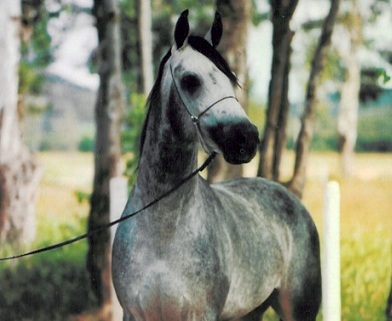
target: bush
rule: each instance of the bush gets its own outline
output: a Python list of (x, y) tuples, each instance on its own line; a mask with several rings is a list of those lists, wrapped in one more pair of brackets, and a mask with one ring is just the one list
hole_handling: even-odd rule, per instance
[[(82, 241), (52, 251), (9, 262), (0, 262), (0, 320), (13, 321), (29, 320), (33, 321), (55, 321), (66, 320), (70, 316), (90, 310), (96, 306), (96, 301), (91, 289), (88, 273), (85, 266), (85, 262), (87, 250), (87, 241)], [(70, 213), (68, 208), (63, 212), (59, 212), (58, 216), (50, 216), (38, 221), (38, 231), (37, 240), (27, 247), (13, 248), (5, 243), (0, 249), (0, 257), (6, 257), (33, 249), (38, 249), (70, 239), (85, 232), (87, 217), (76, 212)], [(64, 216), (66, 212), (68, 220), (58, 219)]]
[(94, 139), (92, 136), (88, 135), (83, 135), (79, 143), (78, 150), (82, 152), (90, 152), (94, 150)]
[(31, 320), (50, 321), (62, 320), (67, 316), (80, 313), (94, 306), (95, 302), (94, 297), (90, 290), (90, 286), (87, 273), (83, 263), (79, 262), (74, 262), (64, 259), (57, 260), (45, 259), (44, 255), (38, 260), (24, 260), (15, 267), (3, 269), (0, 273), (0, 320), (17, 321), (27, 319)]

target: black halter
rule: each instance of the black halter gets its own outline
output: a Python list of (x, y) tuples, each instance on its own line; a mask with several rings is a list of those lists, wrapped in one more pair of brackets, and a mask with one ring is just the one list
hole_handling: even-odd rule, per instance
[(201, 116), (202, 116), (207, 112), (213, 107), (224, 100), (229, 99), (235, 99), (238, 103), (238, 99), (235, 96), (231, 95), (230, 96), (226, 96), (216, 101), (210, 105), (197, 116), (193, 115), (191, 111), (190, 111), (188, 107), (183, 100), (181, 96), (180, 92), (176, 83), (173, 71), (171, 62), (169, 62), (171, 75), (176, 89), (177, 93), (181, 100), (181, 101), (189, 115), (190, 115), (192, 122), (196, 124), (199, 120)]
[(205, 142), (199, 125), (199, 121), (200, 117), (207, 113), (210, 109), (219, 103), (227, 99), (235, 99), (238, 103), (238, 99), (234, 96), (233, 95), (227, 96), (224, 97), (219, 99), (204, 109), (200, 114), (196, 116), (192, 114), (192, 113), (185, 102), (184, 101), (182, 97), (179, 89), (175, 80), (175, 79), (171, 62), (169, 60), (170, 71), (174, 86), (181, 101), (187, 112), (190, 116), (191, 119), (193, 123), (196, 127), (199, 139), (204, 150), (208, 153), (209, 151)]

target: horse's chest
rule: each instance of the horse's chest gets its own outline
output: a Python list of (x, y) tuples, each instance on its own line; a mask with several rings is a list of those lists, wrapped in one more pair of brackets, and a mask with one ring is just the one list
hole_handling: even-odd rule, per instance
[[(209, 310), (219, 310), (223, 303), (222, 293), (227, 293), (228, 281), (222, 267), (222, 260), (217, 249), (211, 246), (211, 236), (205, 234), (186, 235), (186, 233), (180, 233), (162, 244), (157, 244), (153, 237), (145, 238), (136, 236), (132, 244), (128, 243), (122, 250), (123, 254), (118, 260), (114, 259), (113, 275), (118, 295), (123, 306), (130, 313), (136, 316), (138, 320), (183, 320), (184, 315), (192, 314), (199, 320)], [(116, 261), (121, 262), (122, 268), (115, 267)]]
[(189, 306), (192, 302), (192, 296), (197, 301), (201, 300), (191, 292), (192, 287), (188, 279), (185, 278), (184, 272), (164, 261), (152, 261), (145, 267), (143, 272), (135, 273), (137, 277), (133, 278), (133, 282), (128, 285), (129, 287), (125, 295), (126, 299), (125, 305), (129, 312), (136, 316), (138, 320), (177, 320), (184, 313), (183, 309), (189, 309)]

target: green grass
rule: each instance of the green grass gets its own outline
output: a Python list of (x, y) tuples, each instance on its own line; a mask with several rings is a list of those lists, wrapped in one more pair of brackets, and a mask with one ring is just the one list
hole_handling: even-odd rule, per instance
[(341, 243), (342, 269), (341, 281), (342, 297), (342, 320), (354, 320), (358, 321), (373, 320), (385, 320), (385, 316), (384, 312), (390, 283), (391, 273), (391, 239), (384, 235), (368, 235), (360, 233), (351, 237), (344, 237)]
[[(384, 320), (384, 312), (391, 274), (392, 252), (392, 154), (357, 154), (355, 175), (351, 178), (344, 180), (340, 175), (338, 154), (332, 153), (312, 153), (308, 170), (308, 180), (303, 201), (311, 213), (321, 234), (322, 230), (323, 196), (326, 178), (331, 178), (339, 181), (341, 188), (341, 273), (342, 295), (342, 321), (373, 320)], [(0, 265), (0, 320), (17, 321), (24, 319), (44, 321), (49, 320), (66, 320), (69, 314), (79, 313), (93, 305), (94, 301), (89, 290), (88, 277), (85, 270), (86, 242), (81, 242), (59, 250), (14, 262)], [(92, 184), (93, 159), (91, 154), (75, 153), (43, 153), (38, 156), (45, 170), (37, 203), (37, 239), (33, 244), (15, 250), (5, 246), (0, 249), (1, 256), (50, 244), (66, 239), (85, 232), (89, 205), (86, 201), (79, 204), (75, 192), (90, 193)], [(293, 155), (289, 152), (285, 157), (283, 175), (289, 176), (293, 166)], [(254, 175), (257, 159), (245, 171), (248, 176)], [(265, 320), (277, 320), (272, 312), (268, 312)], [(321, 313), (318, 320), (322, 320)]]
[(312, 214), (322, 237), (322, 226), (324, 179), (322, 172), (327, 172), (330, 178), (337, 180), (340, 184), (341, 194), (341, 283), (342, 305), (342, 321), (385, 320), (384, 313), (392, 272), (392, 154), (361, 154), (356, 156), (355, 173), (351, 179), (341, 179), (338, 155), (333, 153), (316, 153), (311, 156), (309, 172), (309, 178), (306, 188), (304, 202)]
[(391, 151), (392, 147), (392, 126), (390, 126), (392, 118), (392, 108), (389, 107), (385, 108), (379, 108), (364, 110), (359, 114), (358, 125), (358, 135), (356, 147), (358, 151), (374, 150), (385, 151)]

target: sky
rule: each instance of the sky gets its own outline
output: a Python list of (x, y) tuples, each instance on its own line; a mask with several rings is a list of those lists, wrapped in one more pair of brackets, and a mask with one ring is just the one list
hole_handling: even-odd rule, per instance
[[(82, 12), (76, 15), (70, 13), (63, 10), (58, 19), (51, 19), (48, 27), (48, 31), (52, 38), (52, 43), (57, 49), (54, 55), (54, 62), (47, 67), (47, 73), (57, 75), (65, 79), (82, 87), (88, 88), (92, 90), (97, 90), (99, 83), (99, 78), (97, 74), (91, 74), (88, 68), (88, 61), (91, 54), (96, 48), (98, 43), (96, 28), (94, 26), (94, 20), (91, 15)], [(67, 0), (62, 3), (76, 3), (82, 7), (91, 8), (92, 4), (92, 0)]]
[[(91, 74), (86, 64), (92, 52), (97, 46), (97, 36), (93, 18), (88, 13), (81, 13), (73, 15), (63, 11), (58, 19), (52, 19), (49, 27), (49, 31), (52, 37), (54, 45), (58, 47), (55, 53), (55, 60), (48, 68), (48, 72), (62, 77), (80, 86), (95, 90), (99, 84), (99, 78), (97, 74)], [(289, 97), (291, 101), (296, 102), (302, 101), (305, 96), (305, 87), (309, 72), (304, 67), (304, 42), (308, 41), (299, 30), (302, 22), (312, 19), (322, 19), (327, 15), (329, 8), (329, 1), (323, 0), (301, 0), (298, 5), (291, 23), (291, 29), (297, 32), (293, 39), (292, 45), (293, 49), (292, 58), (292, 71), (290, 75), (290, 84)], [(250, 29), (248, 45), (248, 61), (250, 77), (253, 83), (251, 94), (253, 99), (262, 103), (267, 100), (272, 54), (271, 40), (272, 36), (272, 24), (268, 21)], [(375, 39), (373, 47), (380, 48), (392, 45), (392, 32), (384, 32), (391, 29), (391, 13), (386, 13), (378, 19), (376, 24), (365, 29), (365, 33)], [(391, 75), (392, 71), (391, 66), (381, 60), (379, 56), (370, 50), (360, 50), (359, 57), (361, 64), (377, 65), (385, 68)], [(63, 3), (75, 4), (85, 8), (91, 8), (93, 0), (63, 0)], [(365, 15), (372, 0), (361, 0), (360, 3)], [(268, 10), (268, 5), (263, 1), (259, 0), (261, 10)], [(339, 43), (339, 35), (335, 32), (334, 41)]]

